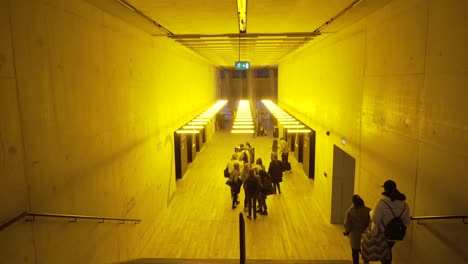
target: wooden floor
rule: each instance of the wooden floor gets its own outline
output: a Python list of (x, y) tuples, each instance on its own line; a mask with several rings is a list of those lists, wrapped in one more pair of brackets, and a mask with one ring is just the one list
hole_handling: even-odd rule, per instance
[[(242, 143), (249, 141), (255, 149), (256, 158), (261, 157), (268, 168), (271, 150), (272, 136), (256, 137), (232, 134), (227, 130), (220, 130), (204, 145), (182, 179), (177, 181), (177, 190), (168, 210), (163, 213), (149, 243), (142, 252), (141, 258), (178, 258), (201, 259), (239, 259), (239, 214), (242, 210), (244, 195), (242, 190), (240, 196), (241, 203), (236, 210), (231, 209), (230, 193), (222, 173), (235, 147)], [(342, 235), (343, 226), (328, 223), (314, 198), (314, 182), (308, 178), (298, 165), (292, 153), (290, 159), (294, 173), (284, 175), (281, 195), (269, 195), (267, 201), (269, 216), (259, 215), (255, 221), (246, 219), (246, 259), (309, 260), (351, 260), (351, 253), (347, 238)]]

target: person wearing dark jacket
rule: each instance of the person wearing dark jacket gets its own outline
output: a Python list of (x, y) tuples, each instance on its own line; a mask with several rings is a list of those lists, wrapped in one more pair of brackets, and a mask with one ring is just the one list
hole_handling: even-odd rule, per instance
[(271, 177), (272, 182), (274, 186), (274, 193), (276, 194), (278, 190), (279, 195), (280, 193), (281, 195), (280, 182), (282, 182), (283, 171), (283, 167), (282, 162), (278, 160), (278, 156), (276, 153), (272, 153), (271, 156), (271, 163), (270, 161), (268, 172)]
[[(365, 206), (363, 199), (358, 195), (354, 195), (352, 198), (352, 205), (347, 211), (344, 223), (344, 229), (345, 227), (344, 235), (349, 236), (350, 246), (351, 244), (353, 264), (359, 264), (359, 255), (361, 247), (361, 237), (364, 232), (368, 227), (370, 223), (370, 215), (369, 213), (371, 209)], [(366, 264), (369, 262), (363, 262)]]
[(231, 183), (231, 189), (232, 205), (232, 209), (236, 209), (238, 202), (239, 204), (238, 198), (238, 194), (239, 194), (242, 181), (240, 177), (241, 174), (239, 170), (239, 163), (234, 163), (232, 173), (231, 171), (229, 180)]
[[(396, 183), (392, 180), (387, 180), (382, 187), (384, 188), (383, 197), (378, 202), (375, 207), (373, 211), (372, 222), (372, 233), (375, 234), (377, 233), (379, 229), (383, 232), (385, 230), (385, 226), (394, 218), (394, 215), (401, 216), (401, 218), (406, 225), (410, 224), (411, 221), (410, 216), (410, 210), (408, 205), (406, 202), (406, 196), (397, 189)], [(390, 251), (390, 258), (386, 260), (381, 260), (382, 264), (392, 264), (392, 249), (395, 244), (395, 241), (387, 241), (388, 246)]]
[(268, 215), (267, 209), (266, 198), (267, 200), (267, 195), (270, 194), (271, 189), (272, 188), (267, 185), (271, 186), (271, 179), (267, 172), (263, 169), (259, 171), (260, 180), (261, 184), (261, 191), (260, 191), (258, 196), (259, 202), (259, 209), (260, 210), (256, 211), (262, 215)]
[(251, 219), (252, 212), (253, 210), (254, 219), (256, 219), (257, 218), (256, 213), (256, 205), (258, 193), (260, 190), (260, 182), (259, 178), (255, 175), (254, 169), (250, 169), (247, 177), (244, 182), (244, 189), (248, 205), (248, 214), (247, 219)]

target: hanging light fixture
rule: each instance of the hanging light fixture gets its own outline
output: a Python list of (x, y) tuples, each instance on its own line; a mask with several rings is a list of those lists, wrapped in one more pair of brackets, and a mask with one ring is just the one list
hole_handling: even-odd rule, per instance
[(237, 0), (237, 8), (239, 24), (239, 32), (242, 33), (246, 33), (247, 21), (246, 15), (247, 11), (247, 0)]

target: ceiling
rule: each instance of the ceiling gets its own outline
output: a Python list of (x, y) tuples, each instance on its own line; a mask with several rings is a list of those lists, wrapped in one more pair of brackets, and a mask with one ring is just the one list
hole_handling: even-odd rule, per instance
[(246, 33), (239, 34), (236, 0), (86, 0), (131, 24), (142, 29), (155, 37), (168, 37), (196, 52), (216, 66), (227, 68), (233, 68), (235, 60), (250, 61), (252, 67), (264, 67), (277, 65), (280, 60), (298, 48), (311, 41), (319, 41), (325, 37), (330, 35), (366, 16), (392, 0), (247, 0), (247, 28)]

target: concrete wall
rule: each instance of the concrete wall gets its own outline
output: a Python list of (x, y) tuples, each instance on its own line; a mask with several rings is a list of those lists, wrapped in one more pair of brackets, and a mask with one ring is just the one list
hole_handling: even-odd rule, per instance
[(173, 131), (215, 103), (217, 89), (216, 69), (190, 51), (163, 37), (156, 38), (128, 25), (83, 1), (47, 0), (2, 0), (0, 7), (0, 84), (0, 118), (0, 126), (1, 224), (23, 211), (136, 218), (144, 219), (140, 225), (111, 223), (99, 224), (95, 220), (72, 224), (63, 219), (39, 219), (33, 224), (21, 222), (0, 233), (0, 263), (102, 263), (137, 257), (157, 222), (158, 214), (165, 209), (175, 190)]
[[(24, 153), (20, 114), (20, 110), (18, 104), (18, 92), (16, 84), (15, 67), (11, 33), (10, 14), (7, 1), (0, 1), (0, 182), (0, 223), (4, 223), (12, 218), (29, 209), (28, 188), (26, 182), (24, 167)], [(32, 237), (32, 226), (24, 222), (19, 222), (14, 226), (0, 232), (0, 263), (30, 263), (34, 262), (34, 247)]]
[[(383, 8), (336, 34), (331, 34), (291, 55), (279, 65), (279, 104), (317, 131), (315, 195), (325, 215), (329, 218), (331, 211), (331, 200), (333, 145), (337, 145), (356, 159), (356, 177), (355, 192), (361, 195), (369, 206), (374, 207), (383, 189), (379, 187), (386, 179), (394, 179), (402, 192), (406, 194), (413, 216), (429, 215), (468, 214), (468, 198), (464, 192), (468, 183), (466, 175), (468, 160), (468, 115), (467, 93), (468, 71), (468, 35), (466, 35), (468, 2), (455, 0), (411, 1), (395, 0)], [(412, 223), (406, 241), (397, 244), (394, 250), (395, 263), (468, 263), (468, 227), (460, 221), (446, 220), (419, 225)], [(346, 146), (341, 144), (342, 137), (347, 140)]]

